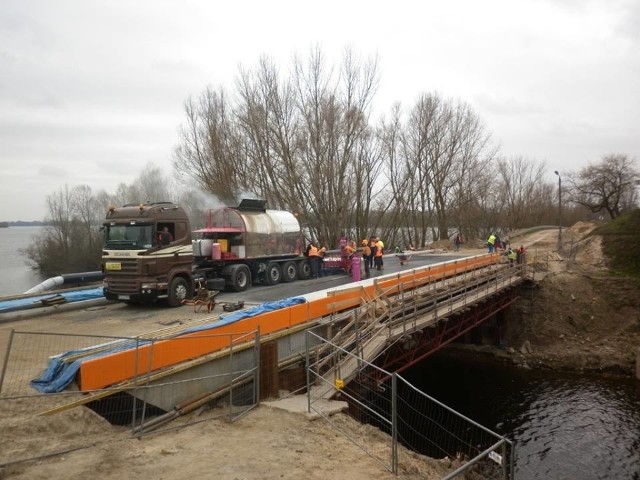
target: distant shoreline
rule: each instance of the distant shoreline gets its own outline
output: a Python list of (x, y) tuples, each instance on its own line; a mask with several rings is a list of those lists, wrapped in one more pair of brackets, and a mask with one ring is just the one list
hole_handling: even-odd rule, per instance
[(49, 226), (51, 223), (40, 221), (0, 221), (0, 228), (19, 227), (38, 227)]

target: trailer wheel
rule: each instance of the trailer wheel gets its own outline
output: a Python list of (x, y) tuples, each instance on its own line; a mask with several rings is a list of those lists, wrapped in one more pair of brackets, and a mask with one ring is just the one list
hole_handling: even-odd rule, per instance
[(183, 300), (187, 299), (188, 294), (188, 290), (186, 281), (181, 277), (174, 277), (171, 282), (169, 287), (168, 296), (168, 302), (169, 306), (173, 307), (177, 307), (181, 305)]
[(236, 265), (232, 273), (231, 278), (231, 285), (233, 290), (237, 292), (241, 292), (246, 290), (251, 284), (251, 274), (248, 267), (245, 265)]
[(265, 283), (268, 285), (275, 285), (281, 282), (282, 276), (282, 271), (279, 264), (274, 262), (267, 264), (264, 274)]
[(311, 277), (311, 269), (308, 261), (307, 260), (303, 260), (298, 263), (298, 278), (301, 280), (305, 280)]
[(282, 281), (286, 283), (295, 281), (298, 275), (296, 263), (292, 261), (287, 261), (289, 262), (285, 262), (282, 268)]

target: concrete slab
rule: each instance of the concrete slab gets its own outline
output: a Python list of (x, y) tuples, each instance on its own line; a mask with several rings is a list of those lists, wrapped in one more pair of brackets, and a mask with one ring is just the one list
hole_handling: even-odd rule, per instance
[(348, 403), (344, 401), (316, 399), (313, 403), (311, 412), (308, 412), (308, 400), (307, 395), (295, 395), (276, 400), (262, 402), (261, 405), (272, 408), (276, 408), (290, 412), (303, 414), (310, 419), (316, 419), (322, 416), (329, 416), (343, 411), (348, 409)]

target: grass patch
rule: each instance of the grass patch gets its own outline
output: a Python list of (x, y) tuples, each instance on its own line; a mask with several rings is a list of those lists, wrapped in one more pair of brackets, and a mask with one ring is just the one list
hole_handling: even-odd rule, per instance
[(603, 253), (608, 259), (610, 268), (617, 274), (625, 275), (640, 279), (640, 209), (636, 209), (621, 216), (605, 224), (598, 227), (591, 232), (591, 235), (601, 235), (603, 242)]

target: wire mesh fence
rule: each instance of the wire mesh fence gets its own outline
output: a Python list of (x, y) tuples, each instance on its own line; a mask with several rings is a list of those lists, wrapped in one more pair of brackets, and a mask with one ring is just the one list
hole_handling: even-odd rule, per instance
[[(259, 332), (212, 335), (201, 335), (196, 338), (134, 338), (12, 331), (4, 357), (0, 379), (0, 406), (6, 415), (52, 415), (84, 405), (115, 425), (126, 425), (136, 436), (171, 426), (173, 421), (181, 417), (180, 425), (202, 420), (196, 414), (186, 418), (187, 414), (217, 407), (215, 415), (207, 415), (208, 419), (224, 416), (233, 421), (258, 404), (260, 343)], [(109, 371), (102, 374), (122, 380), (101, 388), (83, 389), (80, 372), (81, 362), (126, 353), (129, 361), (115, 361), (108, 363)], [(226, 348), (204, 355), (196, 355), (178, 364), (155, 368), (153, 362), (162, 344), (162, 352), (173, 351), (190, 352), (196, 341), (201, 349), (203, 343), (224, 344)]]
[[(457, 466), (446, 478), (455, 478), (471, 469), (485, 478), (513, 479), (514, 446), (510, 441), (453, 410), (417, 389), (399, 375), (385, 371), (335, 344), (308, 332), (309, 345), (322, 343), (323, 358), (318, 358), (310, 350), (308, 354), (308, 393), (310, 410), (322, 416), (340, 431), (340, 426), (319, 407), (322, 401), (331, 398), (343, 400), (349, 404), (349, 413), (363, 423), (372, 425), (389, 436), (387, 443), (376, 443), (376, 450), (371, 450), (371, 443), (349, 436), (351, 440), (390, 471), (396, 473), (404, 461), (409, 462), (408, 451), (417, 452), (433, 458), (448, 458), (454, 460)], [(399, 450), (398, 445), (407, 447)]]

